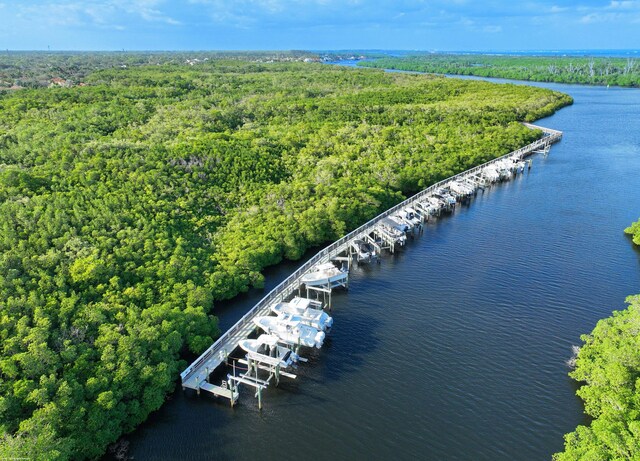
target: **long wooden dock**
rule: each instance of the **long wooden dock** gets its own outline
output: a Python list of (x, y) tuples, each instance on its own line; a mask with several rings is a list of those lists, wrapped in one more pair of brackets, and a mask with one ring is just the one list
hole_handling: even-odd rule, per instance
[(268, 315), (272, 304), (286, 300), (299, 290), (302, 285), (301, 278), (319, 264), (338, 259), (344, 259), (349, 253), (352, 243), (357, 239), (381, 243), (384, 248), (393, 248), (394, 244), (382, 228), (385, 219), (409, 207), (417, 210), (425, 209), (425, 204), (432, 195), (456, 181), (477, 184), (487, 181), (487, 173), (494, 167), (506, 161), (522, 161), (526, 157), (538, 152), (548, 152), (550, 145), (562, 139), (562, 132), (530, 124), (523, 124), (529, 128), (542, 130), (544, 135), (541, 139), (510, 153), (441, 181), (429, 187), (386, 211), (322, 250), (310, 259), (263, 298), (233, 326), (227, 331), (190, 365), (181, 374), (182, 387), (196, 390), (198, 393), (202, 390), (230, 399), (232, 404), (236, 401), (238, 394), (231, 380), (225, 381), (219, 386), (209, 382), (209, 375), (227, 361), (228, 356), (238, 347), (239, 341), (247, 338), (256, 328), (252, 320), (259, 316)]

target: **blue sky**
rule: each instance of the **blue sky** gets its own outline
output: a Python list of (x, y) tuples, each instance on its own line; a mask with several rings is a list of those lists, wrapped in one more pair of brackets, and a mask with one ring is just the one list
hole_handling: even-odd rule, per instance
[(640, 0), (581, 1), (491, 0), (487, 1), (457, 0), (131, 0), (0, 0), (0, 49), (105, 50), (124, 50), (345, 49), (496, 50), (640, 49)]

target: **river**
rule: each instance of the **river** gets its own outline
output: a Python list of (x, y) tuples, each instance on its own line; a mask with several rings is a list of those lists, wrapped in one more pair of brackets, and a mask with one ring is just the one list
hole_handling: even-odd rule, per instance
[[(335, 326), (324, 348), (298, 370), (298, 379), (270, 388), (263, 397), (264, 411), (258, 411), (256, 401), (246, 388), (236, 409), (215, 398), (179, 390), (137, 430), (126, 437), (135, 460), (288, 459), (338, 460), (415, 459), (456, 460), (547, 460), (563, 447), (563, 434), (586, 422), (581, 401), (575, 395), (576, 385), (567, 375), (571, 346), (580, 343), (580, 335), (590, 331), (599, 319), (624, 306), (624, 296), (640, 292), (640, 254), (622, 230), (640, 216), (640, 90), (569, 85), (531, 83), (570, 94), (576, 103), (537, 123), (564, 132), (564, 138), (547, 157), (535, 156), (531, 171), (506, 184), (494, 187), (448, 217), (428, 225), (423, 235), (392, 256), (387, 254), (380, 265), (362, 266), (352, 272), (350, 291), (333, 296)], [(223, 327), (228, 327), (264, 294), (256, 291), (216, 309)], [(269, 270), (266, 288), (272, 287), (300, 263), (288, 263)]]

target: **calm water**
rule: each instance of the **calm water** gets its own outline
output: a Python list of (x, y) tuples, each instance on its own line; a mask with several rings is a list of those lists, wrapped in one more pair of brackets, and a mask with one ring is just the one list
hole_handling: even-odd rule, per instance
[[(490, 190), (450, 217), (428, 225), (424, 234), (394, 256), (386, 256), (381, 264), (353, 270), (350, 292), (334, 296), (335, 327), (325, 347), (298, 370), (299, 378), (267, 391), (262, 412), (247, 389), (235, 409), (212, 397), (179, 391), (137, 431), (126, 438), (131, 442), (130, 454), (138, 460), (285, 459), (330, 459), (545, 460), (563, 447), (563, 435), (585, 420), (565, 363), (581, 334), (591, 331), (597, 320), (624, 306), (624, 296), (640, 292), (640, 253), (621, 231), (640, 216), (640, 90), (559, 85), (542, 85), (572, 94), (575, 104), (537, 123), (564, 131), (564, 141), (554, 146), (549, 157), (535, 156), (532, 171), (511, 182)], [(255, 292), (217, 310), (227, 328), (263, 294)], [(270, 287), (286, 276), (297, 264), (272, 269), (268, 277)]]

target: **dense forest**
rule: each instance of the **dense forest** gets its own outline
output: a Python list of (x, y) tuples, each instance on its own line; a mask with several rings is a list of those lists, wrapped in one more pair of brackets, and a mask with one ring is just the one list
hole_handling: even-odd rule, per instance
[(68, 87), (83, 84), (86, 76), (99, 70), (142, 66), (176, 64), (198, 65), (209, 60), (235, 60), (257, 62), (286, 62), (311, 60), (320, 61), (318, 54), (304, 51), (207, 51), (135, 52), (94, 52), (30, 51), (7, 51), (0, 53), (0, 90), (6, 89), (17, 90), (25, 88), (35, 88), (53, 86), (61, 86)]
[(331, 241), (425, 186), (533, 141), (542, 134), (523, 127), (518, 121), (532, 121), (572, 102), (568, 96), (543, 89), (298, 63), (265, 64), (211, 60), (196, 66), (167, 64), (102, 70), (86, 76), (86, 87), (30, 89), (0, 94), (0, 385), (0, 458), (23, 457), (35, 460), (85, 459), (100, 456), (107, 446), (159, 408), (174, 385), (189, 353), (201, 353), (219, 333), (212, 303), (263, 284), (262, 269), (286, 258), (298, 260), (307, 248)]
[[(575, 368), (569, 375), (583, 384), (576, 393), (584, 400), (585, 412), (594, 419), (589, 426), (578, 426), (575, 432), (565, 435), (565, 451), (554, 456), (554, 461), (601, 460), (640, 460), (640, 295), (627, 297), (628, 308), (622, 311), (615, 311), (611, 317), (599, 321), (591, 334), (581, 336), (584, 344), (580, 349), (575, 360)], [(640, 219), (624, 231), (631, 235), (634, 243), (640, 246)]]
[(640, 61), (632, 58), (561, 56), (519, 56), (430, 54), (426, 55), (399, 57), (388, 57), (357, 63), (360, 66), (442, 74), (471, 75), (519, 80), (564, 83), (636, 87), (640, 86)]

